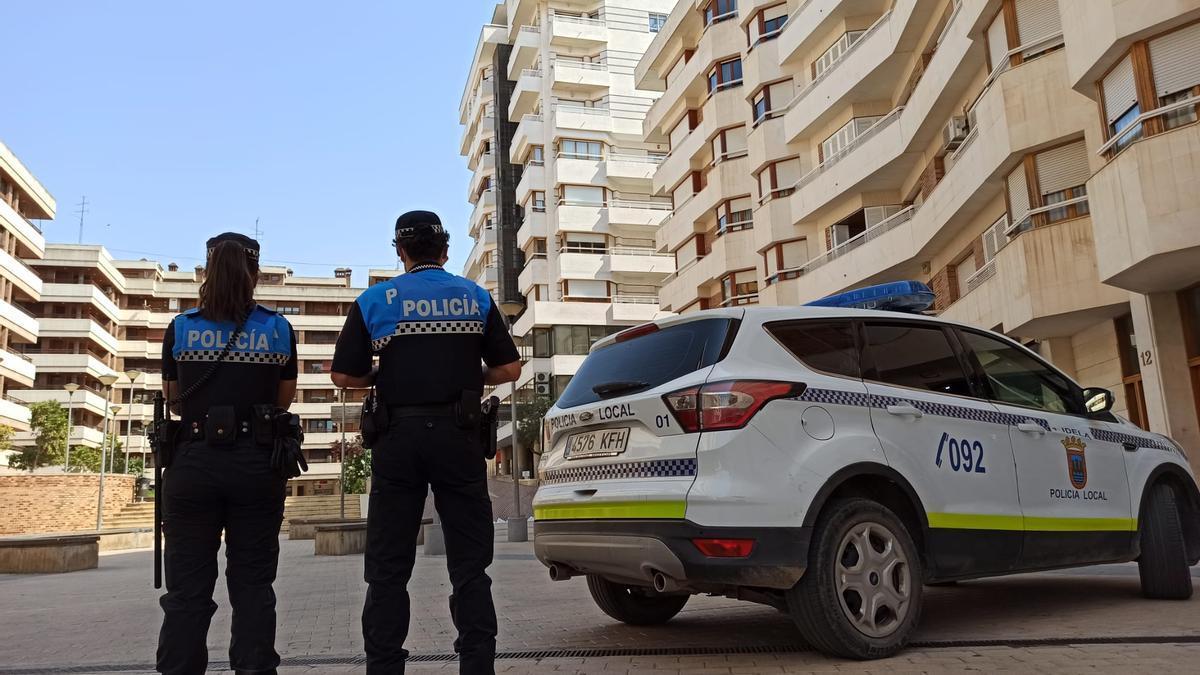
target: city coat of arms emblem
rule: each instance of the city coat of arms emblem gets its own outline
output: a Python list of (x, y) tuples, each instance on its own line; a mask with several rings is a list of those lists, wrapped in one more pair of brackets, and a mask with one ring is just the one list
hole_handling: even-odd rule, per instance
[(1069, 436), (1061, 441), (1065, 449), (1068, 473), (1072, 485), (1077, 489), (1082, 489), (1086, 486), (1088, 477), (1085, 454), (1086, 444), (1081, 437)]

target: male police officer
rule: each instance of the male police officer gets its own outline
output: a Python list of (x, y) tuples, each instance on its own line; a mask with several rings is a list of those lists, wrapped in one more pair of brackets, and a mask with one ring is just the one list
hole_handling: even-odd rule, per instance
[[(497, 307), (487, 291), (472, 282), (444, 271), (449, 238), (435, 213), (414, 210), (397, 219), (395, 244), (407, 273), (366, 290), (351, 309), (335, 350), (332, 378), (335, 385), (346, 388), (376, 387), (380, 414), (375, 417), (381, 434), (373, 449), (365, 576), (369, 586), (362, 620), (369, 673), (403, 672), (407, 652), (403, 647), (409, 624), (409, 595), (406, 588), (414, 563), (417, 536), (430, 484), (444, 530), (451, 585), (450, 611), (459, 635), (455, 643), (462, 673), (492, 673), (495, 650), (496, 618), (486, 569), (493, 559), (493, 524), (484, 453), (480, 443), (478, 406), (484, 386), (515, 381), (520, 373), (519, 355)], [(372, 369), (372, 356), (379, 355), (379, 367)]]

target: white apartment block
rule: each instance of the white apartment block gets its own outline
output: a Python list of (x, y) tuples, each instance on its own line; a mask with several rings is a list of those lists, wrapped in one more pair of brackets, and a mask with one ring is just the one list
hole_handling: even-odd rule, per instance
[[(26, 311), (39, 317), (41, 339), (21, 346), (22, 353), (37, 369), (29, 387), (9, 394), (23, 405), (52, 399), (72, 408), (71, 444), (97, 447), (103, 441), (106, 397), (111, 392), (111, 404), (120, 408), (110, 416), (110, 430), (134, 456), (149, 451), (144, 432), (152, 418), (152, 393), (161, 390), (161, 350), (165, 330), (175, 315), (196, 305), (204, 268), (182, 270), (176, 265), (144, 260), (116, 260), (102, 246), (49, 244), (39, 256), (29, 259), (41, 287), (39, 298), (26, 298)], [(341, 438), (342, 409), (329, 375), (335, 342), (347, 312), (361, 290), (351, 287), (350, 270), (338, 270), (331, 278), (297, 277), (287, 268), (264, 266), (255, 296), (260, 303), (285, 314), (297, 332), (300, 375), (297, 398), (291, 409), (301, 416), (306, 434), (304, 448), (311, 470), (289, 484), (289, 494), (335, 494), (341, 464), (329, 461), (331, 444)], [(360, 391), (348, 393), (345, 432), (352, 439), (358, 430)], [(99, 378), (104, 375), (117, 375), (119, 379), (108, 393)], [(372, 282), (393, 274), (372, 271)], [(18, 434), (18, 442), (33, 442), (30, 434)], [(74, 394), (63, 388), (68, 384), (78, 385)], [(141, 373), (131, 382), (127, 372)]]
[[(0, 142), (0, 423), (18, 431), (29, 431), (30, 413), (19, 397), (21, 391), (34, 386), (36, 372), (34, 363), (23, 353), (25, 345), (37, 342), (40, 334), (39, 322), (24, 306), (38, 301), (43, 291), (42, 281), (26, 261), (39, 259), (44, 255), (45, 241), (41, 230), (31, 221), (53, 219), (56, 207), (55, 200), (10, 150), (6, 145)], [(0, 456), (0, 464), (7, 464), (7, 458)]]
[(662, 309), (679, 312), (744, 303), (797, 304), (854, 287), (897, 279), (922, 279), (936, 290), (941, 315), (1002, 331), (1035, 346), (1084, 384), (1114, 389), (1119, 411), (1146, 428), (1172, 435), (1200, 458), (1200, 189), (1200, 1), (1140, 2), (1101, 0), (679, 0), (637, 68), (638, 86), (663, 93), (645, 117), (646, 141), (670, 147), (653, 180), (655, 195), (672, 198), (673, 210), (658, 234), (659, 251), (673, 253), (678, 269), (660, 292)]
[[(608, 333), (661, 316), (658, 293), (662, 280), (674, 271), (674, 256), (658, 252), (654, 234), (671, 212), (670, 199), (652, 195), (652, 178), (667, 146), (661, 142), (643, 142), (643, 118), (658, 94), (635, 89), (634, 69), (670, 11), (671, 0), (511, 0), (496, 6), (491, 24), (484, 26), (459, 109), (464, 130), (461, 149), (473, 173), (467, 196), (475, 206), (469, 229), (475, 243), (464, 273), (492, 291), (499, 301), (519, 301), (526, 307), (514, 326), (530, 361), (517, 385), (519, 391), (556, 396), (575, 371), (592, 343)], [(507, 424), (501, 431), (502, 445), (507, 445)], [(497, 391), (506, 398), (512, 388)]]

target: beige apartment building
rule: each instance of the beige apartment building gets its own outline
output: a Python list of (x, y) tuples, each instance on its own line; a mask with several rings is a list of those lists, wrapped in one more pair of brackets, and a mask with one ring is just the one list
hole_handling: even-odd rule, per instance
[[(161, 389), (161, 350), (165, 330), (175, 315), (196, 305), (204, 268), (185, 269), (148, 260), (116, 260), (102, 246), (50, 244), (36, 257), (28, 260), (42, 286), (38, 298), (22, 297), (23, 311), (38, 317), (41, 339), (20, 345), (21, 354), (37, 368), (29, 387), (9, 394), (22, 405), (54, 399), (71, 409), (71, 444), (98, 447), (103, 439), (106, 397), (118, 408), (110, 416), (110, 429), (135, 456), (149, 451), (144, 432), (152, 418), (152, 394)], [(300, 373), (297, 398), (292, 410), (301, 416), (306, 434), (304, 450), (310, 464), (309, 472), (289, 485), (289, 494), (335, 494), (341, 465), (330, 461), (331, 445), (341, 438), (343, 410), (329, 376), (335, 342), (347, 312), (361, 290), (351, 286), (350, 270), (341, 269), (331, 278), (299, 277), (284, 267), (263, 267), (256, 296), (259, 302), (286, 315), (297, 332)], [(358, 403), (363, 392), (349, 393), (345, 429), (351, 439), (358, 430)], [(119, 377), (109, 393), (99, 378), (113, 374)], [(395, 273), (371, 271), (372, 282)], [(28, 432), (17, 436), (18, 442), (33, 442)], [(77, 387), (73, 393), (64, 388), (69, 384)]]
[(925, 280), (938, 294), (936, 309), (942, 316), (1001, 331), (1034, 346), (1086, 385), (1111, 387), (1118, 395), (1118, 411), (1138, 424), (1173, 436), (1200, 458), (1200, 189), (1200, 1), (1142, 2), (1095, 0), (680, 0), (637, 67), (637, 86), (663, 93), (645, 115), (646, 142), (670, 147), (653, 178), (654, 194), (672, 199), (673, 210), (657, 234), (658, 251), (675, 255), (676, 270), (660, 292), (662, 310), (680, 312), (740, 304), (796, 304), (862, 285), (900, 279)]
[[(467, 195), (474, 207), (469, 230), (476, 243), (465, 266), (465, 275), (490, 289), (500, 302), (525, 306), (514, 326), (530, 362), (517, 385), (518, 396), (557, 395), (574, 373), (593, 342), (607, 334), (660, 316), (658, 290), (663, 279), (674, 271), (674, 256), (658, 251), (654, 235), (671, 212), (670, 199), (652, 195), (652, 179), (666, 149), (665, 142), (643, 140), (643, 119), (658, 93), (637, 90), (633, 71), (649, 44), (667, 19), (672, 0), (509, 0), (496, 6), (490, 24), (483, 27), (462, 97), (459, 115), (464, 128), (460, 149), (472, 173)], [(501, 446), (509, 445), (507, 422), (501, 430)], [(507, 399), (513, 389), (505, 385), (496, 392)]]
[[(0, 142), (0, 423), (21, 432), (29, 429), (30, 413), (19, 397), (19, 393), (34, 386), (36, 373), (34, 363), (24, 354), (25, 346), (37, 342), (40, 334), (39, 322), (24, 306), (38, 301), (43, 291), (42, 281), (26, 261), (39, 259), (44, 255), (45, 241), (40, 228), (32, 221), (54, 219), (56, 206), (55, 200), (7, 146)], [(7, 464), (7, 458), (0, 455), (0, 464)]]

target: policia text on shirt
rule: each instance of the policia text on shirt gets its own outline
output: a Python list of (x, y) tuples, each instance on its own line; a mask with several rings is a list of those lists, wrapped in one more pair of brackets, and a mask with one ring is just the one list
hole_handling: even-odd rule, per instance
[[(494, 530), (486, 477), (485, 449), (480, 441), (480, 400), (484, 386), (515, 381), (520, 373), (519, 355), (499, 310), (486, 290), (441, 268), (447, 259), (448, 236), (435, 213), (414, 210), (397, 219), (394, 243), (407, 273), (366, 290), (351, 309), (338, 341), (333, 363), (333, 383), (342, 388), (375, 388), (372, 419), (364, 421), (364, 438), (373, 444), (365, 576), (368, 586), (363, 623), (368, 673), (402, 673), (407, 653), (403, 647), (409, 625), (409, 582), (415, 558), (415, 545), (429, 486), (444, 529), (451, 586), (450, 611), (459, 634), (455, 644), (463, 673), (492, 673), (497, 625), (486, 568), (492, 563)], [(374, 427), (375, 439), (368, 439), (368, 427)]]

